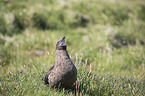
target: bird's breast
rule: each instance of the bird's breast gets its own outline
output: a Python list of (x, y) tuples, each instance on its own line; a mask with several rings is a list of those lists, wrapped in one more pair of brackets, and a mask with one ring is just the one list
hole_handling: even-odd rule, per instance
[(66, 50), (56, 50), (55, 63), (56, 72), (57, 71), (61, 71), (59, 72), (65, 73), (71, 71), (72, 71), (72, 70), (74, 66)]

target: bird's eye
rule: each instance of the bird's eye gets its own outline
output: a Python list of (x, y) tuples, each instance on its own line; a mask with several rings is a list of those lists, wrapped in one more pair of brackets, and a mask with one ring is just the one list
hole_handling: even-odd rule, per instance
[(59, 44), (61, 42), (59, 41), (56, 43)]

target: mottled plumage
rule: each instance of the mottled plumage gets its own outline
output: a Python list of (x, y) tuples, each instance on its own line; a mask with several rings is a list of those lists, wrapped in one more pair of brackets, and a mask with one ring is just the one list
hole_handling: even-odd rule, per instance
[(54, 66), (51, 67), (47, 73), (46, 76), (43, 77), (43, 82), (44, 80), (45, 84), (47, 84), (52, 87), (59, 87), (70, 88), (75, 82), (77, 78), (77, 70), (75, 66), (72, 62), (67, 52), (66, 47), (67, 46), (64, 42), (65, 36), (63, 39), (57, 42), (56, 47), (55, 63)]

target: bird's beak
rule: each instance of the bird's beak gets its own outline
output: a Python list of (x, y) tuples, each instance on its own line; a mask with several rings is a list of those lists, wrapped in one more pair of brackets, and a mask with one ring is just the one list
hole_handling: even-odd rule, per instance
[(59, 46), (67, 46), (65, 43), (65, 37), (63, 37)]
[(65, 35), (62, 39), (63, 42), (65, 39)]

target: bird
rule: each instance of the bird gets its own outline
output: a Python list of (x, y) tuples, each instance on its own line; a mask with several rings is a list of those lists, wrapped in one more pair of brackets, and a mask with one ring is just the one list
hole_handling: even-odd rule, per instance
[(60, 39), (56, 44), (55, 54), (55, 58), (54, 65), (50, 68), (46, 74), (42, 79), (44, 83), (51, 87), (56, 87), (67, 88), (71, 88), (74, 83), (76, 82), (77, 78), (77, 69), (76, 67), (71, 60), (69, 55), (67, 51), (67, 44), (66, 46), (64, 39), (65, 41), (65, 37), (63, 37), (61, 41)]

